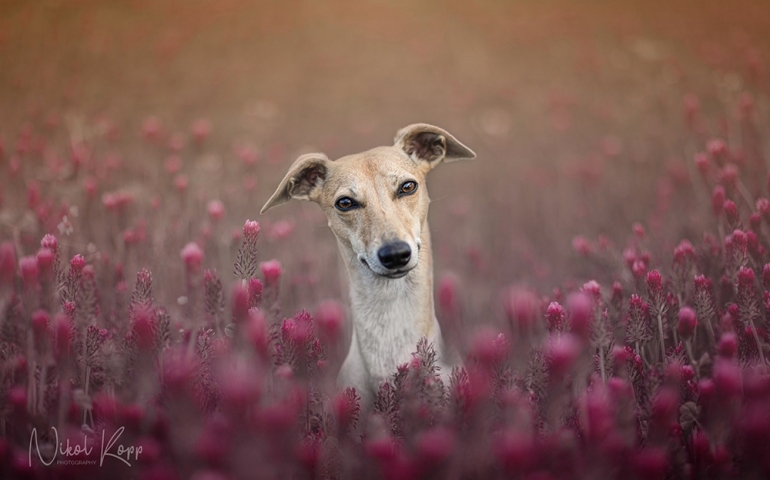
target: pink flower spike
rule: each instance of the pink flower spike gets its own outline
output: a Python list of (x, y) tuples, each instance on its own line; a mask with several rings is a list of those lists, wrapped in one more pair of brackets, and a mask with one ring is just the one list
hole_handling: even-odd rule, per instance
[(224, 204), (219, 200), (213, 200), (208, 203), (207, 207), (207, 211), (210, 218), (213, 222), (217, 222), (221, 220), (224, 216), (225, 212)]
[(40, 248), (36, 254), (37, 262), (39, 269), (42, 276), (47, 277), (51, 274), (53, 270), (53, 266), (55, 259), (55, 253), (47, 248)]
[(534, 326), (541, 313), (539, 298), (530, 290), (519, 287), (511, 287), (506, 292), (503, 301), (503, 307), (509, 322), (513, 326), (517, 327), (521, 331), (530, 331)]
[(582, 339), (588, 339), (593, 321), (594, 309), (594, 301), (587, 295), (583, 293), (572, 293), (567, 298), (567, 309), (570, 315), (570, 321), (572, 332)]
[(70, 267), (73, 272), (77, 274), (81, 273), (86, 264), (85, 259), (82, 255), (78, 254), (71, 259), (70, 263)]
[(41, 241), (41, 247), (49, 249), (55, 253), (58, 249), (58, 243), (57, 239), (54, 235), (50, 234), (46, 234)]
[(155, 141), (160, 138), (162, 132), (162, 128), (160, 120), (156, 117), (152, 116), (144, 120), (141, 127), (141, 132), (143, 137), (148, 140)]
[(662, 293), (662, 278), (660, 274), (657, 270), (651, 270), (647, 275), (646, 280), (647, 286), (650, 292), (657, 293)]
[(189, 271), (198, 271), (201, 266), (204, 254), (202, 249), (194, 242), (190, 242), (181, 251), (180, 255), (186, 266)]
[(246, 220), (243, 229), (243, 235), (245, 239), (252, 239), (256, 240), (260, 232), (260, 224), (256, 221)]
[(569, 372), (572, 366), (579, 356), (582, 350), (582, 346), (580, 341), (572, 335), (567, 334), (565, 335), (552, 335), (548, 337), (545, 352), (551, 374), (557, 378)]
[(690, 241), (686, 240), (682, 240), (679, 244), (674, 251), (674, 263), (677, 265), (683, 266), (686, 262), (695, 259), (695, 251), (694, 247)]
[(209, 136), (211, 132), (212, 127), (211, 122), (206, 119), (197, 119), (193, 124), (191, 130), (196, 142), (199, 144), (203, 143)]
[(19, 260), (19, 266), (22, 279), (26, 287), (32, 287), (36, 285), (38, 281), (39, 273), (37, 258), (34, 256), (29, 256), (23, 257)]
[(686, 306), (681, 308), (678, 314), (677, 332), (685, 339), (691, 338), (697, 326), (696, 312), (691, 308)]
[(726, 193), (724, 188), (721, 184), (714, 187), (712, 195), (712, 203), (713, 215), (718, 216), (722, 213), (726, 199)]
[(710, 165), (708, 156), (704, 152), (700, 152), (695, 154), (694, 158), (694, 162), (696, 166), (702, 175), (706, 175), (709, 171)]
[(585, 237), (581, 236), (575, 236), (572, 241), (572, 247), (579, 255), (587, 256), (593, 253), (593, 248), (590, 243)]
[(280, 264), (278, 260), (269, 260), (271, 261), (261, 262), (260, 267), (266, 284), (270, 285), (278, 283), (279, 280), (282, 273), (282, 269)]
[(180, 174), (175, 177), (174, 181), (174, 185), (180, 194), (184, 193), (186, 191), (189, 182), (187, 176), (183, 174)]
[(320, 331), (325, 332), (327, 337), (335, 340), (341, 332), (344, 324), (345, 315), (343, 306), (339, 302), (332, 300), (328, 300), (321, 303), (316, 310), (314, 318), (317, 325)]
[(740, 219), (736, 204), (730, 200), (725, 200), (723, 207), (724, 212), (728, 220), (732, 224), (737, 224)]
[(722, 139), (715, 138), (707, 141), (706, 147), (709, 153), (713, 156), (719, 156), (723, 155), (727, 153), (727, 147), (725, 143)]

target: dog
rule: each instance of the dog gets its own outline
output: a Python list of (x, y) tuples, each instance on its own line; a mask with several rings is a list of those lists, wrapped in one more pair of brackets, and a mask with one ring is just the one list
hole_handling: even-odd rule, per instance
[(444, 341), (434, 310), (431, 242), (427, 219), (430, 201), (425, 182), (425, 174), (444, 162), (475, 158), (476, 154), (444, 129), (423, 123), (406, 126), (397, 132), (393, 146), (378, 147), (331, 161), (322, 153), (304, 154), (296, 160), (260, 213), (293, 199), (315, 202), (321, 207), (335, 236), (349, 281), (352, 330), (350, 345), (338, 376), (338, 386), (354, 386), (364, 402), (371, 402), (381, 383), (396, 371), (398, 366), (409, 361), (419, 339), (423, 336), (433, 343), (444, 380), (449, 375), (454, 355)]

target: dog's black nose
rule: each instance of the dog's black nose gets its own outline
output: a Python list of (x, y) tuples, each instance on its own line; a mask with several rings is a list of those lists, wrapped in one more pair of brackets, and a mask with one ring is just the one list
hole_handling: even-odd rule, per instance
[(389, 243), (381, 247), (378, 252), (378, 258), (383, 266), (388, 269), (395, 269), (405, 266), (409, 261), (411, 257), (411, 248), (405, 241), (396, 241), (395, 242)]

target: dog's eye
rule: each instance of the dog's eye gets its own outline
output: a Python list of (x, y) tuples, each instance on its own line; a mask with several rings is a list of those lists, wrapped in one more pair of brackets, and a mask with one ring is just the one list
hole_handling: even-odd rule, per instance
[(409, 195), (413, 193), (417, 190), (418, 185), (416, 182), (412, 181), (406, 181), (400, 186), (399, 191), (399, 195)]
[(342, 197), (336, 201), (335, 206), (338, 210), (343, 211), (348, 211), (358, 207), (358, 205), (355, 201), (348, 197)]

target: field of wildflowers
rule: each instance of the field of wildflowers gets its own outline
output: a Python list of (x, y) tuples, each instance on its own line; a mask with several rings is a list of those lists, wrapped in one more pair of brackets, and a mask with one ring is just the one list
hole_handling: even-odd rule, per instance
[[(395, 2), (159, 1), (6, 2), (0, 5), (0, 408), (0, 478), (280, 479), (291, 478), (761, 479), (770, 477), (770, 42), (770, 9), (758, 2), (583, 2)], [(331, 158), (389, 142), (397, 128), (419, 120), (452, 130), (478, 153), (478, 160), (439, 168), (430, 179), (437, 313), (445, 335), (465, 359), (442, 384), (431, 344), (415, 344), (413, 358), (381, 386), (373, 404), (364, 406), (355, 390), (335, 388), (336, 369), (345, 351), (347, 304), (334, 241), (319, 208), (297, 202), (258, 218), (258, 211), (293, 158), (312, 149), (326, 152)]]

